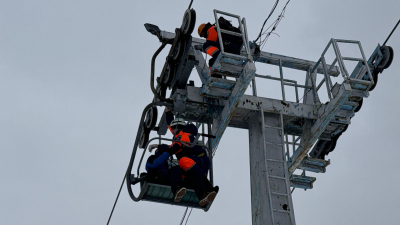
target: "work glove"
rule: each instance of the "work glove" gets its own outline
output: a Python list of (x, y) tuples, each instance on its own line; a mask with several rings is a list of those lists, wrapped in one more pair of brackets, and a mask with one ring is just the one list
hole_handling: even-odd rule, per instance
[(195, 45), (194, 48), (196, 50), (204, 51), (203, 50), (203, 45)]
[(153, 145), (149, 145), (148, 150), (150, 153), (154, 150), (152, 149), (158, 148), (158, 144), (151, 144)]

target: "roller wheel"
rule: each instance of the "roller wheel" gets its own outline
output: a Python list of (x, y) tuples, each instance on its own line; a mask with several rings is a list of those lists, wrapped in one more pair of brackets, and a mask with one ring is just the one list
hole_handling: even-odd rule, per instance
[(166, 69), (164, 73), (163, 82), (163, 84), (169, 86), (172, 81), (174, 76), (174, 72), (173, 68), (170, 63), (168, 63)]
[(151, 107), (146, 113), (145, 121), (144, 122), (144, 126), (146, 130), (151, 130), (155, 127), (157, 120), (158, 113), (157, 108), (158, 107)]
[(335, 149), (337, 142), (337, 141), (339, 137), (337, 135), (336, 137), (332, 137), (331, 142), (330, 140), (331, 144), (330, 143), (329, 148), (327, 148), (325, 152), (326, 154), (327, 155)]
[(393, 51), (392, 47), (384, 45), (385, 46), (381, 46), (380, 49), (383, 55), (383, 57), (378, 66), (377, 67), (377, 68), (382, 70), (388, 68), (391, 64), (393, 60), (394, 55), (394, 51)]
[(363, 98), (358, 102), (358, 106), (355, 108), (354, 112), (358, 112), (361, 108), (363, 103)]
[(187, 9), (184, 14), (184, 15), (181, 27), (181, 32), (186, 35), (190, 35), (193, 31), (195, 26), (196, 20), (196, 14), (194, 9)]
[(156, 91), (161, 97), (165, 98), (166, 94), (166, 87), (162, 86), (157, 86)]
[(372, 75), (373, 76), (374, 84), (370, 87), (369, 91), (375, 90), (373, 89), (376, 87), (378, 80), (378, 76), (379, 72), (376, 70), (375, 70)]
[(346, 124), (344, 128), (341, 132), (340, 135), (346, 131), (348, 129), (349, 125), (350, 124)]
[(183, 54), (185, 49), (185, 45), (184, 40), (180, 39), (181, 40), (178, 40), (174, 47), (173, 52), (172, 50), (172, 55), (171, 55), (173, 62), (177, 62), (180, 61), (181, 58)]
[(139, 142), (138, 144), (139, 148), (143, 148), (142, 149), (146, 147), (146, 145), (149, 139), (149, 131), (148, 131), (144, 129), (143, 128), (139, 138)]

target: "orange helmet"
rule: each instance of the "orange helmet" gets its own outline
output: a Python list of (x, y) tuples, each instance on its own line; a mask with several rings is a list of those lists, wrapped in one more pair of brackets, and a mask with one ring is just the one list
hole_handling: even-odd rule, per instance
[(206, 25), (204, 22), (203, 24), (201, 24), (198, 28), (198, 33), (200, 37), (201, 35), (199, 34), (201, 34), (203, 30)]

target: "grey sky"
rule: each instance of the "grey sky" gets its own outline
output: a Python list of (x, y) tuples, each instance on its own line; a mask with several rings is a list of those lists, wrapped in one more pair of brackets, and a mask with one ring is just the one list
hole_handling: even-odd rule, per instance
[[(143, 23), (154, 23), (164, 30), (171, 31), (180, 26), (183, 14), (190, 1), (56, 1), (2, 0), (0, 4), (0, 173), (0, 224), (105, 224), (127, 166), (142, 109), (153, 100), (149, 85), (150, 75), (150, 59), (160, 44), (157, 39), (144, 29)], [(327, 157), (332, 161), (325, 174), (309, 174), (318, 178), (311, 191), (295, 190), (293, 197), (296, 224), (323, 225), (349, 224), (398, 224), (400, 210), (398, 210), (400, 177), (396, 169), (400, 155), (398, 146), (400, 106), (398, 93), (400, 61), (397, 55), (400, 50), (400, 27), (388, 43), (395, 51), (394, 63), (380, 77), (376, 88), (353, 119), (349, 128), (339, 140), (335, 150)], [(274, 53), (316, 61), (331, 38), (360, 40), (368, 58), (378, 44), (383, 42), (400, 17), (400, 2), (392, 0), (372, 1), (349, 0), (327, 1), (308, 0), (302, 1), (292, 0), (287, 8), (285, 16), (276, 31), (280, 37), (272, 35), (263, 50)], [(219, 146), (214, 163), (215, 167), (214, 177), (221, 190), (208, 213), (194, 209), (187, 224), (251, 224), (249, 167), (247, 131), (228, 128)], [(179, 224), (185, 208), (144, 202), (132, 202), (124, 187), (110, 224)], [(197, 13), (196, 27), (203, 22), (213, 21), (213, 8), (246, 17), (250, 41), (256, 37), (274, 2), (257, 0), (252, 2), (195, 0), (193, 6)], [(256, 86), (269, 97), (280, 90), (277, 84)], [(276, 67), (259, 67), (260, 73), (277, 75)], [(158, 57), (156, 73), (160, 73), (167, 50)], [(285, 1), (282, 1), (270, 21), (277, 17)], [(193, 71), (192, 76), (198, 86), (197, 72)], [(297, 76), (287, 71), (289, 77)]]

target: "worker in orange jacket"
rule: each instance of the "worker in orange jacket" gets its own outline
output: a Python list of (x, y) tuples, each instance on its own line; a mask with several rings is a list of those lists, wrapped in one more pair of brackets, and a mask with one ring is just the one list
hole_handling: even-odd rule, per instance
[(195, 141), (195, 136), (197, 133), (197, 127), (192, 124), (186, 126), (186, 122), (180, 118), (175, 119), (169, 108), (166, 109), (166, 118), (169, 129), (173, 135), (175, 141), (170, 146), (164, 145), (159, 146), (155, 145), (149, 146), (149, 150), (151, 148), (166, 149), (170, 155), (175, 154), (179, 161), (179, 165), (171, 168), (169, 172), (170, 176), (170, 180), (171, 190), (174, 194), (174, 201), (179, 203), (186, 193), (186, 186), (194, 189), (199, 201), (199, 205), (204, 206), (209, 202), (213, 201), (219, 189), (218, 186), (213, 187), (206, 177), (210, 166), (210, 162), (206, 151), (200, 146), (195, 145), (191, 148), (191, 144)]
[[(217, 28), (216, 26), (209, 23), (202, 23), (198, 28), (198, 33), (200, 37), (206, 38), (206, 42), (204, 43), (202, 48), (201, 50), (206, 53), (212, 57), (209, 61), (209, 67), (211, 68), (213, 65), (216, 59), (219, 55), (221, 51), (220, 50), (220, 44), (218, 35)], [(240, 51), (241, 45), (239, 45), (234, 36), (226, 35), (223, 39), (224, 51), (230, 53), (240, 55)]]

